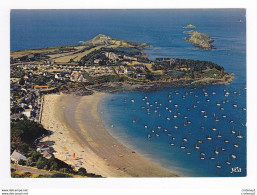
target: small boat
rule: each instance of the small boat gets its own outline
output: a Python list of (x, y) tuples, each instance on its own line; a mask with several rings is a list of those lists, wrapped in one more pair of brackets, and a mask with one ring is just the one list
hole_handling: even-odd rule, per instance
[(177, 115), (174, 115), (173, 118), (177, 118)]
[(239, 133), (236, 137), (236, 138), (241, 139), (244, 137), (241, 135), (240, 134), (240, 130)]
[(217, 102), (216, 106), (220, 106), (222, 104), (218, 103)]
[(211, 93), (214, 95), (217, 93), (214, 91)]
[(155, 136), (158, 137), (159, 137), (159, 134), (156, 133)]
[(229, 123), (234, 123), (233, 119), (232, 121), (231, 119)]
[(186, 142), (189, 140), (187, 138), (183, 138), (183, 141)]
[(199, 127), (203, 130), (206, 128), (203, 126)]
[(169, 103), (173, 102), (171, 101), (173, 100), (169, 100)]
[(184, 119), (187, 119), (189, 117), (185, 116), (184, 115)]
[(222, 168), (221, 165), (216, 165), (216, 168), (220, 168), (218, 169)]
[(156, 101), (153, 103), (158, 104), (158, 102)]
[(202, 160), (206, 159), (204, 157), (200, 157), (201, 161)]
[(202, 152), (201, 155), (205, 156), (206, 154)]
[(145, 124), (144, 128), (148, 128), (147, 124), (146, 126)]
[(231, 157), (234, 159), (238, 158), (235, 156), (237, 155), (232, 154)]
[(169, 133), (168, 135), (167, 133), (167, 136), (171, 136), (173, 135)]
[(213, 131), (217, 131), (217, 129), (215, 128), (210, 129)]
[(208, 102), (210, 102), (210, 99), (205, 100)]
[(202, 117), (206, 118), (209, 116), (205, 115)]
[(152, 134), (153, 133), (156, 131), (152, 130)]
[(225, 143), (229, 143), (229, 140), (224, 140)]
[(202, 142), (202, 140), (198, 140), (198, 143), (201, 144)]
[(225, 148), (221, 148), (222, 152), (223, 151), (227, 150)]
[(172, 110), (169, 110), (169, 112), (172, 112)]
[(228, 161), (226, 161), (226, 164), (230, 165), (231, 163)]
[(215, 158), (214, 157), (210, 157), (210, 160), (215, 160)]
[(148, 105), (151, 103), (147, 102), (145, 103)]
[(171, 147), (172, 146), (176, 145), (174, 143), (170, 143)]
[(158, 129), (161, 129), (161, 126), (157, 126)]
[(134, 103), (135, 102), (134, 99), (131, 99), (131, 102)]
[(241, 109), (244, 111), (246, 111), (246, 108), (244, 107)]
[(193, 105), (194, 110), (196, 108), (198, 107), (195, 105)]
[(166, 110), (168, 110), (168, 107), (165, 107)]
[(177, 113), (178, 116), (182, 114), (181, 113)]
[(222, 118), (226, 118), (226, 115), (222, 115)]
[(148, 133), (147, 138), (150, 139), (151, 137), (150, 133), (149, 135)]
[(199, 151), (200, 148), (196, 143), (195, 148), (196, 149), (198, 149)]
[(206, 139), (208, 140), (212, 140), (212, 137), (211, 136), (207, 136)]
[(216, 136), (219, 138), (223, 137), (219, 134)]
[(185, 149), (185, 146), (180, 146), (181, 149)]
[(174, 104), (174, 107), (177, 108), (179, 106), (176, 104)]
[(219, 153), (218, 149), (217, 151), (217, 146), (216, 149), (214, 152), (217, 156)]
[(191, 124), (191, 121), (187, 121), (188, 124)]
[(199, 112), (204, 113), (207, 111), (202, 110)]
[(219, 122), (219, 118), (218, 120), (216, 117), (215, 122)]
[(233, 104), (233, 107), (236, 107), (234, 108), (239, 107), (235, 104)]
[(232, 145), (237, 148), (240, 147), (236, 144)]
[(156, 113), (159, 111), (155, 110), (153, 111)]
[(165, 129), (164, 128), (164, 132), (167, 132), (169, 130)]
[(135, 121), (137, 120), (132, 120), (133, 123), (137, 122)]
[(190, 152), (185, 153), (189, 155), (192, 153)]
[(175, 125), (174, 128), (177, 129), (178, 129), (178, 126)]

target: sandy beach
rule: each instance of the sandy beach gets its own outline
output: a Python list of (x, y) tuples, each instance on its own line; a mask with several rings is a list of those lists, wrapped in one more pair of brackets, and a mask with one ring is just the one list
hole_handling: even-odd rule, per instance
[[(92, 95), (86, 96), (62, 95), (53, 94), (44, 96), (44, 104), (42, 116), (42, 125), (47, 129), (54, 133), (50, 136), (43, 139), (46, 141), (54, 141), (53, 147), (56, 152), (55, 157), (72, 165), (77, 169), (83, 166), (89, 172), (101, 175), (104, 177), (170, 177), (175, 176), (174, 174), (156, 164), (153, 163), (139, 155), (137, 152), (130, 149), (121, 144), (118, 140), (114, 139), (103, 126), (101, 119), (98, 113), (98, 103), (105, 94), (98, 92)], [(75, 158), (72, 156), (75, 152)]]

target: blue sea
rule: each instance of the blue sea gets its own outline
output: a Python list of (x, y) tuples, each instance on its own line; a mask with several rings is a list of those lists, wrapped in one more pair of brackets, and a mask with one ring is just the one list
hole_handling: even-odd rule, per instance
[[(237, 177), (246, 176), (246, 63), (246, 18), (244, 9), (203, 9), (185, 10), (180, 10), (12, 10), (11, 15), (11, 51), (26, 49), (48, 47), (59, 45), (77, 44), (81, 41), (88, 40), (101, 33), (119, 39), (143, 42), (153, 46), (145, 50), (151, 60), (158, 57), (183, 58), (212, 61), (224, 67), (226, 72), (235, 73), (235, 78), (231, 84), (227, 85), (196, 87), (167, 88), (160, 91), (146, 93), (140, 92), (120, 92), (106, 95), (99, 107), (99, 112), (108, 131), (115, 137), (123, 143), (152, 161), (182, 176), (211, 177)], [(197, 31), (208, 34), (215, 40), (213, 44), (215, 49), (208, 51), (196, 48), (183, 40), (184, 27), (188, 24), (195, 24)]]

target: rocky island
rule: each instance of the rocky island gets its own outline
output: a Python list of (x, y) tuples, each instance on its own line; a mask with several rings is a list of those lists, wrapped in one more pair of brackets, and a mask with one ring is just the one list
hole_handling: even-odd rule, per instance
[(183, 28), (196, 28), (196, 26), (191, 24), (189, 24), (185, 27)]
[(214, 42), (214, 40), (210, 38), (211, 37), (206, 34), (195, 31), (191, 31), (193, 30), (189, 31), (184, 31), (184, 33), (189, 35), (189, 37), (185, 37), (184, 39), (193, 45), (202, 49), (209, 50), (211, 50), (213, 47), (214, 46), (210, 43)]

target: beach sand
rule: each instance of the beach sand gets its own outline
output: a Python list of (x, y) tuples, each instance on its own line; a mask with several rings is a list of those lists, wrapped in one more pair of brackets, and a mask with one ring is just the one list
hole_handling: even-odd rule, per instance
[[(171, 177), (176, 175), (145, 158), (141, 156), (136, 152), (123, 145), (117, 140), (112, 137), (104, 127), (98, 112), (98, 103), (104, 95), (104, 93), (98, 93), (88, 96), (60, 95), (55, 94), (51, 95), (46, 95), (44, 98), (44, 102), (42, 118), (42, 125), (53, 132), (52, 136), (45, 137), (42, 141), (55, 141), (53, 147), (56, 152), (55, 157), (67, 163), (72, 165), (77, 169), (84, 167), (88, 172), (98, 174), (104, 177)], [(75, 158), (72, 156), (75, 152)]]

